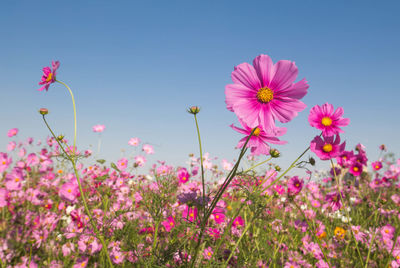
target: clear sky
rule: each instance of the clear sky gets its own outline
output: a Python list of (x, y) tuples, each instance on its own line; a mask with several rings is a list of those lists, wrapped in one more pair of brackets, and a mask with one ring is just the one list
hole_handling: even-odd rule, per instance
[(69, 84), (76, 97), (78, 113), (78, 145), (82, 150), (90, 147), (96, 152), (98, 135), (92, 132), (92, 125), (104, 124), (106, 129), (102, 136), (101, 157), (115, 161), (121, 156), (121, 148), (132, 153), (132, 148), (127, 143), (131, 137), (138, 137), (143, 141), (153, 145), (156, 153), (150, 160), (164, 160), (175, 165), (184, 165), (189, 153), (199, 153), (193, 117), (185, 112), (188, 106), (197, 105), (202, 108), (199, 118), (204, 151), (223, 159), (233, 160), (239, 152), (234, 149), (241, 136), (229, 128), (229, 124), (238, 123), (234, 114), (225, 109), (225, 85), (231, 83), (230, 76), (234, 66), (244, 62), (251, 62), (258, 54), (269, 54), (274, 62), (284, 59), (295, 61), (299, 69), (298, 81), (305, 76), (310, 86), (308, 94), (302, 99), (308, 107), (286, 126), (288, 130), (283, 139), (288, 141), (288, 145), (276, 147), (285, 155), (281, 162), (283, 166), (296, 158), (319, 132), (309, 126), (307, 119), (310, 107), (327, 102), (344, 108), (345, 116), (351, 120), (343, 136), (351, 150), (359, 141), (365, 145), (372, 161), (377, 156), (378, 146), (383, 143), (399, 157), (400, 147), (400, 106), (399, 69), (400, 55), (400, 1), (297, 1), (293, 0), (275, 1), (85, 1), (18, 1), (6, 0), (0, 2), (0, 151), (6, 151), (8, 129), (15, 127), (20, 129), (19, 138), (24, 139), (30, 136), (43, 140), (48, 134), (37, 110), (42, 107), (50, 109), (48, 120), (57, 132), (66, 134), (72, 140), (73, 120), (71, 100), (66, 90), (60, 85), (52, 85), (48, 92), (37, 92), (42, 67), (50, 65), (51, 60), (60, 60), (61, 64), (57, 78)]

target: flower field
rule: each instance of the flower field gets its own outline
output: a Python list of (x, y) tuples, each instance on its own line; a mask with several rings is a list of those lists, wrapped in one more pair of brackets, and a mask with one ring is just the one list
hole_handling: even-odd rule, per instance
[[(291, 126), (283, 127), (308, 106), (300, 100), (307, 94), (312, 94), (305, 79), (297, 81), (298, 69), (294, 62), (287, 60), (274, 61), (267, 55), (259, 55), (251, 63), (238, 64), (232, 73), (232, 83), (225, 87), (226, 108), (237, 116), (240, 126), (230, 125), (233, 130), (243, 135), (236, 145), (239, 153), (235, 161), (217, 161), (203, 150), (198, 122), (201, 118), (201, 108), (190, 106), (187, 111), (193, 118), (199, 143), (193, 146), (196, 153), (189, 156), (188, 162), (175, 167), (162, 160), (153, 163), (147, 162), (146, 156), (156, 153), (151, 145), (144, 143), (137, 137), (128, 140), (126, 144), (138, 149), (132, 158), (122, 158), (112, 162), (96, 158), (92, 152), (76, 146), (76, 112), (74, 95), (67, 83), (61, 81), (60, 63), (56, 61), (44, 69), (38, 94), (44, 94), (53, 87), (64, 87), (71, 95), (75, 122), (74, 137), (60, 136), (52, 127), (47, 108), (40, 109), (38, 115), (43, 118), (43, 127), (48, 129), (49, 137), (43, 142), (30, 138), (24, 141), (18, 138), (19, 128), (10, 129), (7, 134), (10, 140), (6, 152), (0, 152), (0, 267), (393, 267), (400, 267), (400, 161), (385, 145), (379, 146), (379, 158), (369, 159), (363, 144), (345, 144), (345, 127), (351, 123), (343, 108), (326, 103), (311, 108), (306, 124), (315, 129), (316, 134), (288, 167), (280, 167), (273, 162), (281, 156), (275, 145), (285, 146), (284, 136)], [(314, 172), (315, 161), (328, 161), (330, 170)], [(95, 125), (92, 131), (102, 133), (105, 125)], [(310, 151), (314, 156), (307, 159), (303, 156)], [(298, 171), (299, 175), (288, 175)]]

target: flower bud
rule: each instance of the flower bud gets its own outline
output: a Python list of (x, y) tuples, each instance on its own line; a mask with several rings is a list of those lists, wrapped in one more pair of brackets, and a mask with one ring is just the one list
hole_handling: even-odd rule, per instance
[(315, 159), (312, 157), (309, 158), (309, 162), (313, 167), (315, 164)]
[(189, 108), (188, 108), (187, 112), (194, 115), (200, 112), (200, 108), (197, 106), (193, 106)]
[(281, 171), (281, 167), (277, 165), (276, 164), (275, 169), (277, 172)]
[(60, 141), (62, 141), (64, 139), (64, 135), (60, 135), (56, 138)]
[(48, 109), (46, 108), (41, 108), (40, 107), (39, 112), (41, 115), (45, 115), (48, 114)]
[(271, 148), (269, 152), (271, 156), (271, 157), (276, 158), (278, 158), (280, 156), (280, 152), (276, 149)]

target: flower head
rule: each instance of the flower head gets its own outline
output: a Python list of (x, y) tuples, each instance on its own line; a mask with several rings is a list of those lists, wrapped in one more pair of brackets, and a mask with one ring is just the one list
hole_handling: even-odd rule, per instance
[(98, 132), (100, 133), (104, 131), (105, 129), (105, 125), (96, 125), (92, 127), (93, 131), (94, 132)]
[(323, 137), (323, 139), (319, 136), (317, 136), (311, 141), (310, 148), (321, 160), (328, 160), (337, 156), (341, 155), (344, 150), (345, 146), (345, 142), (341, 143), (343, 144), (338, 144), (340, 143), (340, 139), (339, 135), (335, 135), (337, 136)]
[(12, 137), (18, 134), (18, 130), (19, 132), (18, 128), (13, 128), (9, 130), (7, 134), (8, 137)]
[(179, 168), (179, 169), (176, 174), (177, 174), (177, 177), (180, 183), (187, 183), (190, 177), (190, 175), (186, 168)]
[(138, 146), (139, 142), (140, 144), (140, 139), (138, 138), (131, 138), (128, 142), (129, 145), (134, 146)]
[(376, 171), (380, 170), (383, 166), (381, 161), (374, 161), (376, 162), (372, 162), (372, 168)]
[(291, 195), (296, 195), (300, 192), (303, 187), (304, 182), (297, 177), (299, 176), (295, 176), (291, 178), (290, 178), (288, 182), (288, 194)]
[(56, 81), (56, 72), (60, 65), (59, 61), (52, 61), (52, 68), (48, 67), (44, 67), (43, 70), (43, 75), (40, 82), (39, 81), (39, 85), (44, 85), (39, 89), (37, 90), (42, 91), (45, 89), (48, 90), (49, 86)]
[(174, 226), (175, 228), (175, 221), (173, 217), (171, 216), (169, 216), (166, 220), (161, 223), (164, 227), (167, 232), (170, 232), (171, 231)]
[(232, 79), (234, 83), (227, 85), (225, 90), (227, 109), (236, 113), (237, 116), (245, 122), (251, 128), (260, 127), (265, 131), (274, 129), (276, 119), (283, 123), (287, 123), (307, 106), (299, 100), (305, 96), (309, 87), (305, 79), (295, 83), (294, 82), (298, 74), (298, 70), (294, 62), (286, 60), (282, 60), (274, 64), (268, 55), (259, 55), (253, 61), (253, 66), (247, 63), (243, 63), (235, 67), (232, 73)]
[(148, 154), (154, 154), (154, 151), (153, 146), (152, 146), (148, 144), (144, 144), (142, 148), (142, 150)]
[(350, 120), (346, 118), (342, 118), (343, 112), (343, 108), (341, 107), (337, 108), (335, 112), (332, 104), (326, 103), (321, 106), (317, 105), (311, 109), (308, 119), (311, 126), (316, 128), (322, 131), (324, 137), (336, 135), (340, 133), (344, 132), (340, 127), (346, 126), (349, 124)]
[[(278, 144), (285, 144), (287, 141), (280, 141), (277, 137), (286, 134), (286, 128), (275, 128), (275, 131), (268, 130), (266, 131), (261, 127), (256, 127), (248, 143), (247, 144), (247, 148), (251, 148), (251, 153), (254, 155), (258, 155), (262, 154), (266, 155), (270, 154), (270, 147), (267, 143)], [(231, 124), (231, 128), (242, 134), (247, 135), (240, 140), (236, 147), (237, 148), (242, 148), (244, 145), (249, 135), (252, 133), (253, 129), (248, 126), (244, 121), (239, 118), (239, 122), (240, 122), (243, 128), (239, 128)]]

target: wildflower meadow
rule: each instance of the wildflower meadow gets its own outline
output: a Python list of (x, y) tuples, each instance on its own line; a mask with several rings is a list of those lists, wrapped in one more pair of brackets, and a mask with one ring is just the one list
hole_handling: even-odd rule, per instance
[[(193, 119), (193, 123), (185, 127), (198, 141), (186, 163), (171, 165), (162, 159), (152, 162), (148, 161), (149, 155), (158, 155), (153, 145), (143, 142), (145, 137), (133, 137), (126, 141), (126, 146), (135, 150), (133, 155), (113, 160), (100, 158), (95, 151), (77, 146), (77, 119), (80, 115), (76, 108), (75, 89), (69, 86), (72, 77), (65, 76), (62, 62), (55, 60), (39, 74), (40, 66), (30, 71), (38, 76), (37, 94), (46, 94), (53, 90), (64, 91), (74, 123), (72, 136), (64, 136), (65, 129), (55, 129), (51, 110), (44, 107), (36, 112), (49, 136), (43, 142), (31, 137), (27, 139), (19, 138), (20, 128), (14, 128), (0, 135), (8, 135), (8, 149), (0, 154), (0, 267), (286, 267), (400, 267), (400, 159), (383, 144), (376, 148), (378, 157), (369, 158), (363, 144), (349, 144), (346, 140), (346, 127), (353, 123), (344, 109), (327, 102), (316, 104), (303, 102), (303, 97), (313, 93), (308, 81), (298, 75), (300, 67), (290, 60), (276, 60), (272, 54), (249, 55), (248, 62), (237, 63), (231, 74), (231, 82), (224, 88), (226, 109), (237, 117), (237, 122), (231, 125), (232, 133), (238, 133), (243, 137), (236, 144), (236, 159), (218, 161), (202, 148), (202, 112), (207, 106), (188, 105), (187, 110), (182, 112)], [(283, 156), (279, 148), (286, 146), (285, 133), (297, 131), (289, 123), (307, 108), (311, 107), (303, 124), (316, 132), (288, 166), (278, 166), (275, 161)], [(99, 124), (91, 128), (98, 135), (97, 152), (101, 147), (101, 136), (107, 126)], [(328, 169), (314, 173), (315, 162), (327, 163)]]

